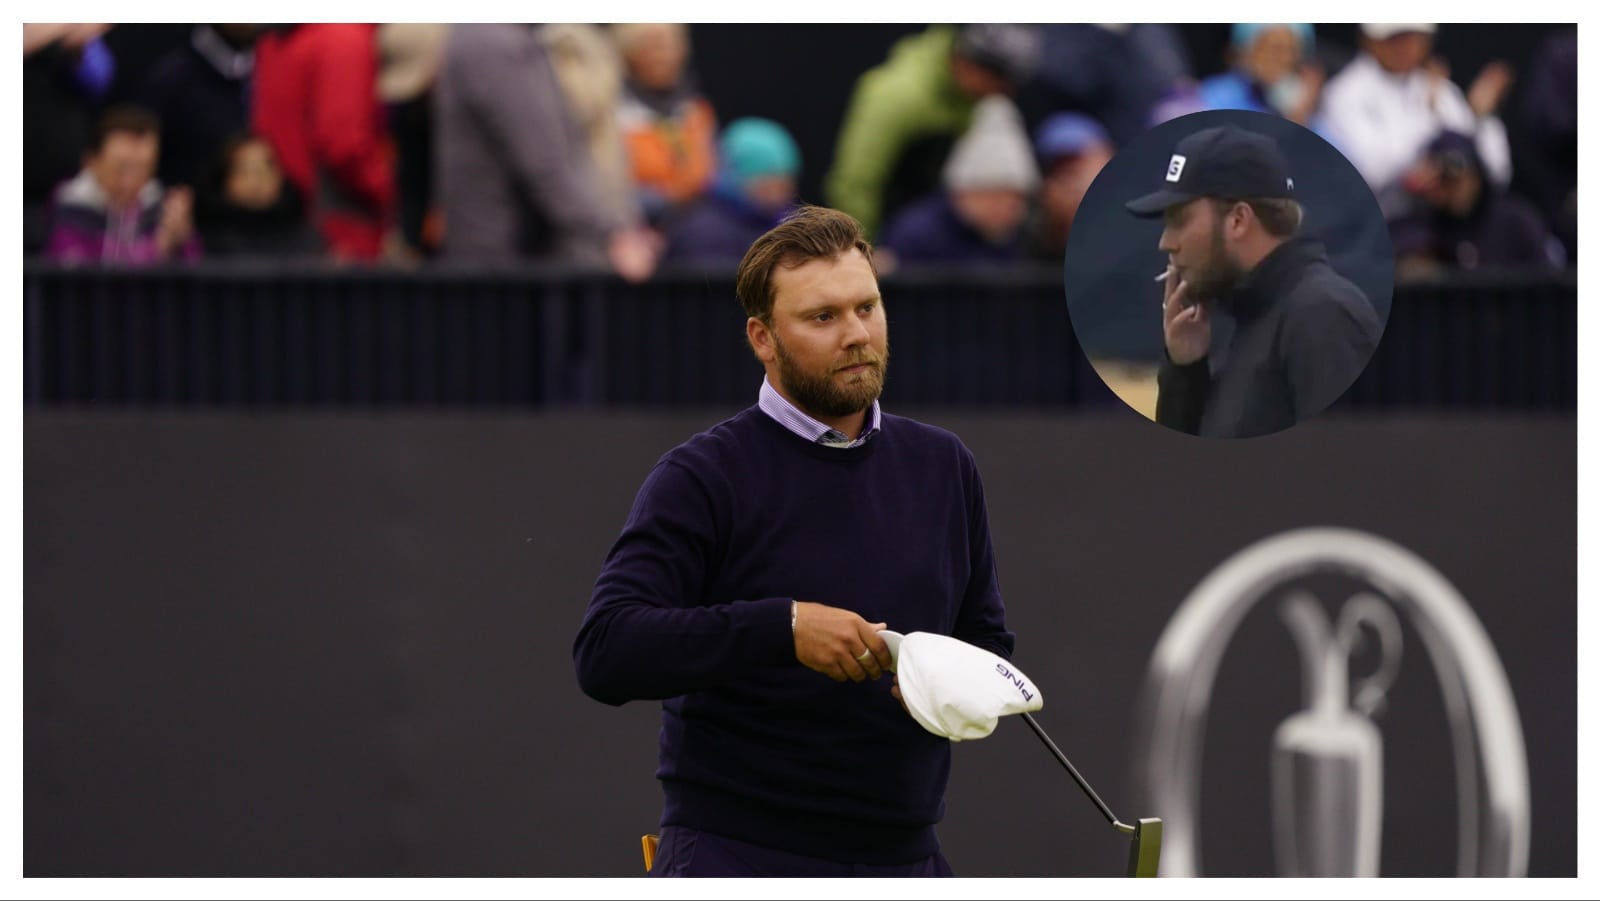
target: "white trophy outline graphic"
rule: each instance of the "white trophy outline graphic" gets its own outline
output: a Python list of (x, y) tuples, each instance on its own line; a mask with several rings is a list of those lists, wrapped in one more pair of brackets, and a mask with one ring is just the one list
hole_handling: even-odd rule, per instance
[[(1275, 732), (1272, 760), (1273, 820), (1280, 874), (1294, 876), (1377, 876), (1381, 845), (1383, 765), (1381, 733), (1371, 719), (1384, 704), (1386, 691), (1398, 674), (1402, 644), (1400, 620), (1382, 599), (1364, 591), (1345, 601), (1335, 628), (1315, 596), (1301, 590), (1290, 595), (1279, 608), (1302, 654), (1304, 709), (1285, 720)], [(1382, 657), (1377, 671), (1359, 682), (1351, 711), (1349, 660), (1361, 643), (1361, 625), (1368, 625), (1379, 635)], [(1322, 812), (1321, 817), (1305, 816), (1307, 810)]]
[[(1483, 627), (1459, 591), (1425, 560), (1394, 542), (1350, 528), (1299, 528), (1257, 541), (1222, 562), (1180, 605), (1156, 645), (1140, 699), (1136, 745), (1143, 756), (1134, 779), (1147, 807), (1165, 820), (1161, 876), (1199, 876), (1199, 766), (1207, 714), (1218, 666), (1239, 623), (1256, 604), (1286, 582), (1314, 573), (1339, 573), (1363, 580), (1389, 601), (1362, 592), (1349, 600), (1336, 633), (1310, 597), (1287, 597), (1283, 610), (1301, 650), (1307, 692), (1337, 691), (1342, 711), (1333, 711), (1331, 695), (1281, 725), (1277, 738), (1312, 737), (1299, 751), (1330, 754), (1337, 745), (1353, 758), (1371, 759), (1376, 732), (1366, 715), (1376, 709), (1398, 662), (1398, 622), (1388, 622), (1398, 608), (1420, 635), (1441, 689), (1450, 726), (1459, 802), (1457, 875), (1464, 876), (1526, 876), (1531, 824), (1528, 765), (1520, 720), (1505, 671)], [(1327, 867), (1339, 866), (1341, 875), (1376, 875), (1381, 793), (1381, 754), (1375, 765), (1338, 771), (1358, 796), (1339, 810), (1349, 821), (1322, 825), (1285, 838), (1279, 853), (1303, 871), (1328, 873)], [(1356, 713), (1343, 704), (1345, 656), (1363, 620), (1385, 641), (1384, 663), (1356, 692)], [(1289, 748), (1280, 743), (1274, 765), (1280, 784), (1290, 780)], [(1299, 800), (1322, 804), (1329, 799), (1314, 787), (1335, 770), (1327, 770), (1301, 783), (1313, 790)], [(1292, 816), (1281, 787), (1275, 817)], [(1329, 730), (1337, 713), (1344, 725)]]

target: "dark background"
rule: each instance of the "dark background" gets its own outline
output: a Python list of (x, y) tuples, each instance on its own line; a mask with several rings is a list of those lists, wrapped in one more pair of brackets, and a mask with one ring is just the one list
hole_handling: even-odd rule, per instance
[[(1324, 243), (1334, 268), (1361, 288), (1384, 322), (1388, 318), (1394, 287), (1394, 254), (1378, 203), (1355, 168), (1329, 142), (1281, 117), (1239, 110), (1217, 110), (1191, 114), (1153, 127), (1122, 148), (1095, 179), (1083, 199), (1065, 261), (1066, 298), (1074, 332), (1088, 357), (1159, 362), (1163, 356), (1160, 306), (1163, 287), (1152, 281), (1167, 265), (1166, 254), (1157, 249), (1164, 221), (1134, 217), (1123, 205), (1164, 186), (1164, 178), (1175, 145), (1185, 137), (1206, 128), (1229, 125), (1271, 137), (1282, 150), (1305, 214), (1301, 234)], [(1213, 343), (1224, 348), (1232, 327), (1225, 314), (1219, 316)]]
[[(580, 695), (569, 650), (594, 578), (642, 477), (658, 455), (732, 409), (649, 414), (405, 415), (101, 413), (55, 409), (25, 414), (25, 872), (29, 875), (640, 875), (638, 835), (654, 829), (660, 801), (655, 779), (657, 704), (606, 707)], [(1575, 421), (1569, 416), (1347, 416), (1244, 442), (1195, 441), (1133, 417), (931, 412), (920, 415), (963, 436), (982, 466), (1018, 665), (1045, 691), (1042, 724), (1123, 819), (1161, 814), (1134, 806), (1133, 705), (1158, 634), (1186, 594), (1223, 560), (1252, 542), (1300, 525), (1366, 529), (1417, 552), (1463, 591), (1504, 660), (1525, 732), (1532, 784), (1532, 875), (1576, 874)], [(942, 839), (961, 875), (1118, 876), (1126, 848), (1022, 725), (1008, 719), (990, 739), (958, 745)], [(1247, 616), (1218, 673), (1203, 765), (1202, 864), (1208, 874), (1271, 874), (1267, 763), (1272, 728), (1300, 707), (1299, 661), (1273, 608)], [(1382, 873), (1449, 876), (1455, 868), (1455, 788), (1438, 688), (1410, 625), (1403, 665), (1383, 718), (1386, 798)]]

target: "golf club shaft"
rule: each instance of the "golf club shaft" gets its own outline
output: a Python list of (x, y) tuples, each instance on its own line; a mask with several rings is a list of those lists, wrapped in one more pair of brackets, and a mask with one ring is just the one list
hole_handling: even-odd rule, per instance
[(1065, 768), (1079, 786), (1095, 804), (1111, 825), (1119, 831), (1133, 833), (1134, 827), (1121, 823), (1106, 804), (1080, 774), (1064, 754), (1032, 716), (1030, 712), (1022, 712), (1022, 718)]

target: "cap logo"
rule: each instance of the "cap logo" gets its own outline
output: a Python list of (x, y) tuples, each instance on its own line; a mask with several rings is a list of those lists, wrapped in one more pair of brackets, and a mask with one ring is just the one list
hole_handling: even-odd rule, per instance
[(1292, 178), (1286, 178), (1287, 189), (1291, 191), (1294, 190), (1294, 183)]
[(1166, 176), (1166, 181), (1175, 183), (1179, 181), (1186, 162), (1186, 156), (1179, 154), (1174, 154), (1171, 158)]

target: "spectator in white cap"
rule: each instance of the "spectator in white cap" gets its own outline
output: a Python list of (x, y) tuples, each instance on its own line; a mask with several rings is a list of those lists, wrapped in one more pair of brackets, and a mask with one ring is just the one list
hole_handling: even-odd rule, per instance
[(978, 103), (971, 129), (957, 142), (942, 172), (943, 189), (905, 208), (886, 228), (883, 244), (902, 263), (943, 263), (947, 264), (1004, 263), (1022, 258), (1023, 228), (1031, 201), (1040, 184), (1040, 176), (1021, 114), (1008, 98), (993, 95)]
[(1472, 135), (1491, 182), (1504, 188), (1511, 179), (1510, 151), (1504, 124), (1495, 114), (1512, 82), (1512, 70), (1499, 60), (1486, 65), (1465, 93), (1451, 81), (1443, 61), (1431, 56), (1435, 24), (1362, 24), (1362, 52), (1325, 87), (1323, 112), (1336, 143), (1367, 181), (1387, 218), (1395, 218), (1410, 208), (1400, 180), (1428, 142), (1445, 129)]

